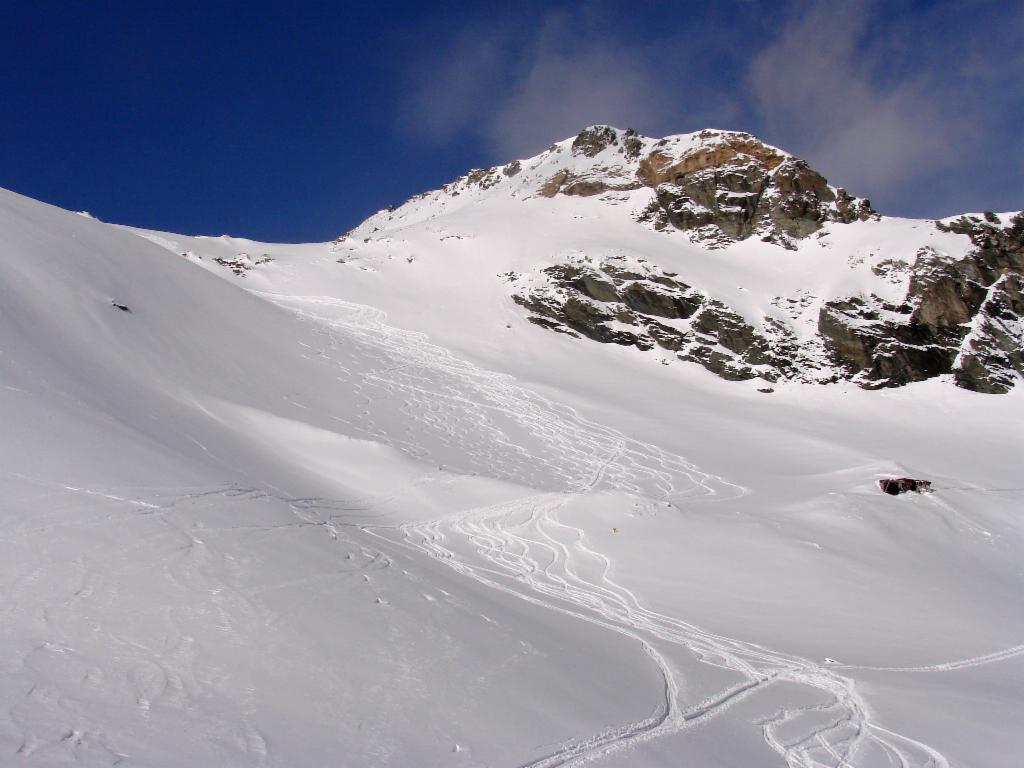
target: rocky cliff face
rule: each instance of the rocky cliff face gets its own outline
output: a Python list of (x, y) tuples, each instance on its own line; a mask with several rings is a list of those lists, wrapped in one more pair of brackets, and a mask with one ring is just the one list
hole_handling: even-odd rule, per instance
[(843, 189), (830, 187), (825, 179), (805, 163), (745, 133), (706, 130), (685, 136), (653, 140), (629, 130), (621, 132), (603, 125), (583, 130), (572, 142), (571, 153), (587, 158), (607, 157), (605, 164), (593, 164), (578, 170), (563, 169), (549, 177), (539, 191), (548, 198), (557, 194), (591, 196), (612, 190), (625, 191), (646, 187), (654, 191), (653, 199), (638, 219), (660, 229), (670, 226), (692, 234), (693, 239), (709, 247), (719, 247), (753, 236), (791, 248), (794, 241), (817, 232), (826, 221), (848, 222), (877, 215), (868, 201), (854, 198)]
[(819, 328), (828, 349), (845, 374), (866, 386), (895, 386), (951, 372), (958, 386), (985, 393), (1007, 392), (1024, 374), (1024, 324), (1024, 303), (1021, 292), (1024, 275), (1024, 211), (1004, 222), (993, 213), (984, 218), (965, 216), (950, 222), (934, 224), (939, 230), (967, 235), (974, 246), (965, 257), (952, 261), (940, 258), (935, 252), (923, 247), (913, 264), (909, 288), (905, 301), (896, 307), (870, 295), (829, 302), (821, 311)]
[(512, 295), (514, 300), (531, 312), (529, 319), (537, 325), (574, 336), (650, 350), (657, 348), (674, 353), (678, 359), (697, 363), (727, 380), (798, 378), (811, 378), (824, 367), (802, 351), (792, 332), (781, 323), (767, 317), (756, 328), (723, 303), (687, 285), (675, 273), (665, 272), (642, 262), (628, 265), (612, 258), (595, 266), (580, 262), (557, 265), (543, 270), (549, 284), (542, 289)]
[(847, 222), (876, 215), (867, 200), (856, 200), (844, 190), (831, 188), (824, 178), (801, 160), (784, 155), (746, 134), (708, 134), (708, 144), (675, 156), (656, 148), (639, 162), (638, 177), (655, 191), (655, 199), (643, 216), (657, 228), (669, 226), (694, 233), (695, 238), (710, 246), (723, 245), (753, 236), (788, 247), (796, 240), (814, 234), (827, 221)]
[[(583, 259), (543, 269), (544, 284), (514, 291), (513, 299), (529, 311), (529, 319), (542, 327), (603, 342), (671, 352), (680, 360), (695, 362), (725, 379), (795, 380), (821, 383), (848, 379), (866, 388), (894, 387), (950, 373), (958, 386), (985, 393), (1005, 393), (1024, 375), (1024, 211), (1006, 222), (966, 216), (948, 223), (934, 222), (936, 228), (968, 235), (975, 247), (963, 258), (951, 261), (924, 247), (904, 270), (910, 273), (904, 298), (897, 303), (873, 294), (859, 294), (821, 301), (815, 335), (801, 339), (781, 317), (766, 314), (753, 323), (721, 301), (688, 285), (678, 275), (644, 263), (625, 265), (612, 259), (594, 265)], [(774, 304), (780, 309), (808, 303), (808, 296), (778, 297)], [(875, 268), (880, 277), (899, 265), (882, 265)]]

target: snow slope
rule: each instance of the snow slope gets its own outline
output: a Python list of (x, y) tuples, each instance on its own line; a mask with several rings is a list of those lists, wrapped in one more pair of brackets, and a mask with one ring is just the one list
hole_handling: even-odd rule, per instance
[[(870, 264), (909, 255), (924, 237), (950, 253), (968, 249), (967, 238), (893, 218), (832, 226), (794, 251), (747, 241), (714, 252), (634, 223), (630, 190), (619, 199), (529, 196), (513, 184), (432, 194), (374, 218), (334, 244), (278, 245), (127, 230), (0, 192), (0, 406), (3, 423), (0, 523), (0, 754), (22, 765), (259, 766), (390, 765), (1017, 766), (1024, 672), (1019, 459), (1024, 411), (1021, 391), (988, 397), (932, 381), (880, 392), (789, 383), (763, 395), (752, 382), (726, 383), (700, 368), (624, 347), (586, 343), (530, 325), (510, 298), (509, 271), (527, 276), (560, 259), (613, 256), (677, 271), (746, 315), (772, 310), (772, 299), (804, 290), (812, 303), (875, 278)], [(932, 479), (936, 493), (892, 498), (879, 494), (874, 482), (889, 473)]]

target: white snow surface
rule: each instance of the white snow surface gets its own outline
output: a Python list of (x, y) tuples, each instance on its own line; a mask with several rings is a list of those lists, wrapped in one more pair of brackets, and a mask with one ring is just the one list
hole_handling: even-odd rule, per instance
[[(831, 226), (793, 252), (750, 240), (713, 253), (633, 222), (650, 189), (586, 199), (528, 195), (559, 150), (523, 163), (521, 174), (487, 189), (432, 193), (376, 216), (336, 243), (285, 245), (130, 230), (0, 191), (0, 766), (657, 766), (922, 767), (1021, 765), (1024, 700), (1023, 394), (978, 395), (938, 380), (872, 393), (847, 385), (781, 384), (769, 395), (655, 354), (568, 338), (527, 324), (502, 275), (528, 275), (558, 260), (620, 258), (667, 268), (751, 318), (774, 312), (800, 328), (831, 295), (905, 289), (870, 272), (881, 261), (909, 262), (924, 245), (956, 258), (970, 243), (924, 222), (893, 219)], [(931, 479), (934, 494), (885, 497), (875, 483), (888, 474)], [(772, 304), (778, 296), (807, 297), (795, 319)]]

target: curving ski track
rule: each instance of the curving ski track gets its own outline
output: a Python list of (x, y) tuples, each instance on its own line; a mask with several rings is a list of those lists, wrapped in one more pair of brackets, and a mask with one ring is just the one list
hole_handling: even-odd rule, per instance
[[(765, 741), (792, 768), (854, 768), (884, 764), (904, 768), (949, 768), (946, 758), (931, 747), (875, 723), (853, 680), (836, 673), (841, 665), (826, 665), (713, 633), (675, 617), (645, 608), (635, 594), (609, 577), (610, 559), (585, 545), (583, 531), (558, 520), (558, 511), (573, 498), (600, 489), (660, 500), (713, 500), (747, 493), (746, 489), (702, 471), (683, 458), (592, 421), (517, 384), (511, 377), (485, 371), (429, 342), (425, 335), (389, 327), (381, 311), (327, 297), (265, 295), (312, 324), (324, 338), (323, 348), (310, 353), (336, 362), (342, 379), (361, 397), (362, 410), (349, 425), (420, 458), (436, 459), (417, 436), (422, 430), (463, 447), (472, 471), (518, 482), (541, 492), (510, 503), (393, 528), (364, 525), (368, 533), (430, 555), (466, 577), (529, 602), (631, 638), (661, 672), (664, 684), (661, 706), (648, 717), (568, 742), (522, 767), (545, 768), (582, 764), (655, 738), (697, 727), (753, 693), (785, 681), (825, 693), (826, 704), (782, 709), (760, 723)], [(702, 702), (683, 702), (674, 672), (657, 646), (682, 646), (703, 663), (738, 673), (741, 682)], [(375, 404), (382, 399), (403, 398), (402, 413), (418, 427), (398, 437), (377, 426)], [(975, 659), (917, 668), (875, 668), (893, 671), (940, 671), (1009, 658), (1024, 652), (1019, 647)], [(365, 355), (379, 355), (379, 365), (366, 373), (351, 357), (353, 345)]]

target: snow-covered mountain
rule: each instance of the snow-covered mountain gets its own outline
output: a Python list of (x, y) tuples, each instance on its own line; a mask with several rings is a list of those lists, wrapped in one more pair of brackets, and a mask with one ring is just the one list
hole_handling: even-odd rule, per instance
[[(828, 767), (1018, 765), (1024, 677), (1019, 456), (1024, 445), (1020, 315), (1022, 216), (999, 213), (920, 222), (883, 216), (786, 153), (745, 134), (709, 131), (657, 140), (596, 126), (536, 157), (472, 173), (373, 217), (332, 243), (289, 245), (120, 228), (0, 191), (0, 753), (10, 765), (457, 766), (660, 765)], [(884, 496), (876, 481), (896, 475), (932, 480), (933, 493)]]
[[(515, 300), (530, 311), (530, 320), (544, 327), (601, 341), (658, 350), (663, 356), (694, 362), (727, 379), (828, 381), (852, 380), (866, 387), (895, 386), (949, 374), (957, 385), (982, 392), (1006, 392), (1024, 375), (1024, 299), (1024, 216), (1015, 213), (970, 215), (932, 222), (882, 218), (867, 202), (833, 186), (802, 161), (747, 134), (709, 130), (656, 140), (598, 125), (554, 146), (538, 157), (468, 174), (448, 186), (372, 218), (341, 241), (392, 238), (407, 242), (416, 225), (480, 207), (495, 209), (508, 199), (597, 198), (527, 206), (534, 217), (540, 212), (584, 221), (597, 216), (618, 231), (602, 231), (601, 247), (592, 247), (597, 232), (559, 237), (553, 233), (548, 247), (533, 245), (531, 263), (518, 258), (507, 274)], [(547, 234), (543, 213), (532, 227)]]

